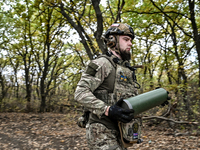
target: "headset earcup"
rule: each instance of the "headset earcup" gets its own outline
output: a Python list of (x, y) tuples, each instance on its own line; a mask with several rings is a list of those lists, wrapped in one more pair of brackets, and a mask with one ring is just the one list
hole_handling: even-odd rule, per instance
[(108, 47), (112, 48), (116, 46), (116, 37), (114, 35), (110, 35), (108, 38), (107, 45)]

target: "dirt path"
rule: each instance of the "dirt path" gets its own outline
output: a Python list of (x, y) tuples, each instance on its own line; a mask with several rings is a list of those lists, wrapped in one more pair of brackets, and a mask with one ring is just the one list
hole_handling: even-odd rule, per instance
[[(40, 149), (57, 150), (70, 150), (74, 149), (81, 150), (88, 150), (86, 141), (85, 136), (85, 129), (79, 128), (76, 123), (77, 114), (74, 112), (70, 114), (60, 114), (50, 113), (36, 114), (28, 113), (30, 114), (22, 113), (0, 113), (0, 150), (12, 150), (10, 149), (18, 150), (26, 150), (34, 149), (42, 150)], [(142, 138), (143, 136), (143, 144), (136, 144), (128, 150), (138, 149), (145, 150), (172, 150), (172, 149), (176, 150), (180, 149), (185, 150), (189, 149), (194, 150), (200, 149), (200, 136), (184, 136), (174, 137), (172, 134), (172, 130), (163, 126), (153, 127), (144, 126)]]

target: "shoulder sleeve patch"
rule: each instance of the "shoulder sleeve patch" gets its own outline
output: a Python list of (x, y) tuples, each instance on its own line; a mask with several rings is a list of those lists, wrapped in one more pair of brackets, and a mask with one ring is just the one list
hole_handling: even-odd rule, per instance
[(90, 62), (87, 68), (86, 73), (92, 76), (96, 76), (95, 75), (99, 67), (98, 65), (92, 62)]

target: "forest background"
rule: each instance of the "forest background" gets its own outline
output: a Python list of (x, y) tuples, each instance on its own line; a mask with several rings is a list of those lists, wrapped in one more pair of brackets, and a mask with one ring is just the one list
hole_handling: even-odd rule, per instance
[[(103, 53), (106, 53), (107, 49), (102, 39), (102, 35), (111, 24), (115, 22), (121, 22), (126, 23), (132, 26), (136, 36), (133, 42), (131, 64), (137, 68), (136, 73), (138, 82), (141, 86), (139, 93), (147, 92), (161, 86), (170, 92), (171, 99), (168, 106), (155, 108), (147, 112), (145, 115), (152, 116), (163, 116), (171, 119), (185, 121), (195, 121), (199, 122), (200, 96), (200, 1), (190, 0), (108, 0), (104, 1), (96, 0), (59, 0), (4, 0), (0, 2), (1, 9), (0, 14), (0, 89), (0, 112), (55, 112), (64, 113), (68, 109), (79, 109), (80, 105), (75, 102), (73, 98), (75, 89), (83, 71), (84, 71), (88, 61)], [(142, 64), (143, 68), (139, 68)]]

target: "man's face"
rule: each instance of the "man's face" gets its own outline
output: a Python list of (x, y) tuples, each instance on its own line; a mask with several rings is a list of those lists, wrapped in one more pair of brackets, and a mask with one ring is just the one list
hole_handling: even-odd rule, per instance
[(132, 39), (128, 36), (124, 35), (120, 35), (122, 36), (119, 36), (119, 45), (120, 49), (119, 49), (121, 53), (122, 60), (130, 60), (131, 56), (131, 52), (130, 54), (132, 43)]

